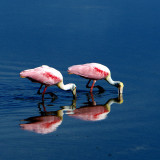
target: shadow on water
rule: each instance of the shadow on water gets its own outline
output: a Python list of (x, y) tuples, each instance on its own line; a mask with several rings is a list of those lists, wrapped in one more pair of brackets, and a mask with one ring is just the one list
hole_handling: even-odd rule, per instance
[(76, 106), (76, 100), (73, 100), (71, 105), (69, 106), (63, 106), (59, 109), (55, 111), (47, 111), (47, 105), (44, 104), (44, 101), (40, 103), (38, 103), (38, 111), (39, 109), (40, 116), (36, 116), (27, 118), (23, 120), (20, 121), (23, 122), (25, 121), (27, 123), (21, 123), (20, 125), (21, 129), (25, 130), (30, 131), (41, 134), (47, 134), (53, 132), (55, 132), (57, 129), (62, 123), (64, 114), (65, 114), (72, 118), (75, 118), (86, 121), (96, 121), (103, 120), (107, 117), (108, 113), (110, 113), (112, 104), (116, 103), (120, 104), (123, 103), (123, 96), (121, 95), (117, 96), (119, 97), (109, 99), (105, 104), (96, 104), (96, 102), (92, 93), (88, 93), (86, 94), (87, 98), (87, 102), (84, 102), (85, 105), (79, 106), (81, 107)]
[[(41, 96), (39, 97), (36, 95), (42, 95), (42, 93), (35, 93), (33, 97), (33, 95), (27, 96), (23, 96), (23, 94), (20, 94), (18, 95), (13, 99), (18, 100), (26, 100), (24, 101), (29, 100), (38, 100), (42, 99)], [(45, 100), (49, 100), (48, 99), (52, 101), (50, 102), (53, 102), (58, 98), (56, 94), (52, 92), (46, 92), (45, 95), (49, 95), (50, 96), (46, 96), (45, 99)]]

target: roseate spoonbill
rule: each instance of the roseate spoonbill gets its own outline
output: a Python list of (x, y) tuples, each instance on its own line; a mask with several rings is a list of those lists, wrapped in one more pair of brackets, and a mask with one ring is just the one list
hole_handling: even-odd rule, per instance
[[(97, 63), (86, 63), (88, 64), (74, 65), (68, 68), (69, 75), (70, 74), (75, 74), (87, 79), (89, 79), (88, 84), (87, 82), (86, 88), (90, 88), (90, 92), (92, 92), (93, 88), (93, 87), (97, 87), (99, 86), (94, 86), (95, 82), (98, 80), (104, 79), (109, 83), (114, 86), (118, 88), (119, 95), (120, 94), (124, 93), (123, 92), (123, 88), (124, 86), (122, 82), (118, 81), (113, 81), (111, 77), (111, 73), (109, 69), (105, 66), (101, 64)], [(89, 87), (89, 84), (92, 79), (93, 81), (93, 83), (91, 87)]]
[(57, 86), (61, 89), (66, 90), (71, 90), (73, 95), (73, 98), (76, 98), (76, 85), (72, 83), (71, 83), (64, 85), (63, 81), (63, 77), (61, 73), (57, 70), (46, 65), (42, 65), (42, 66), (32, 69), (25, 70), (19, 73), (22, 78), (27, 78), (33, 82), (40, 83), (41, 85), (37, 93), (40, 93), (40, 89), (41, 89), (43, 85), (45, 85), (44, 92), (43, 90), (42, 96), (42, 100), (44, 100), (44, 95), (46, 90), (48, 86), (56, 85)]

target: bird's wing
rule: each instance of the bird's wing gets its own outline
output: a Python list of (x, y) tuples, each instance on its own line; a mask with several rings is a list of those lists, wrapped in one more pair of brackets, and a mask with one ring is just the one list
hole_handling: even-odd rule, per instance
[(81, 76), (86, 78), (93, 79), (97, 80), (105, 78), (109, 73), (108, 70), (104, 70), (103, 68), (98, 65), (95, 65), (95, 63), (91, 63), (89, 64), (79, 65), (75, 65), (68, 68), (68, 72), (74, 74)]
[(53, 68), (46, 66), (40, 66), (42, 67), (38, 67), (33, 69), (25, 70), (20, 73), (21, 76), (24, 77), (31, 79), (33, 81), (44, 84), (48, 85), (52, 85), (56, 84), (62, 80), (63, 78), (60, 72)]

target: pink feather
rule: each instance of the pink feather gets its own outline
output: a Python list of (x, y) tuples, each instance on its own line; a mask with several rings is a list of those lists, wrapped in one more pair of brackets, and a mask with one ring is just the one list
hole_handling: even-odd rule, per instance
[(31, 81), (47, 85), (48, 86), (54, 85), (63, 80), (63, 78), (60, 72), (57, 70), (48, 66), (44, 65), (43, 66), (32, 69), (25, 70), (21, 72), (20, 71), (20, 76), (26, 78), (30, 79)]
[(106, 66), (96, 63), (88, 63), (86, 64), (78, 65), (74, 65), (68, 68), (68, 72), (71, 74), (75, 74), (83, 77), (89, 79), (98, 80), (106, 78), (110, 73), (110, 71)]

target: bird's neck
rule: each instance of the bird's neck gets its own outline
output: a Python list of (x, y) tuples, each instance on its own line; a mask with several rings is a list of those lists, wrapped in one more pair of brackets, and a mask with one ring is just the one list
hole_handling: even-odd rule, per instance
[(68, 84), (64, 85), (63, 81), (59, 82), (57, 85), (60, 89), (65, 90), (70, 90), (72, 88), (72, 84)]
[(117, 81), (113, 81), (110, 75), (109, 74), (106, 78), (106, 81), (112, 85), (115, 86), (119, 83), (121, 82)]

